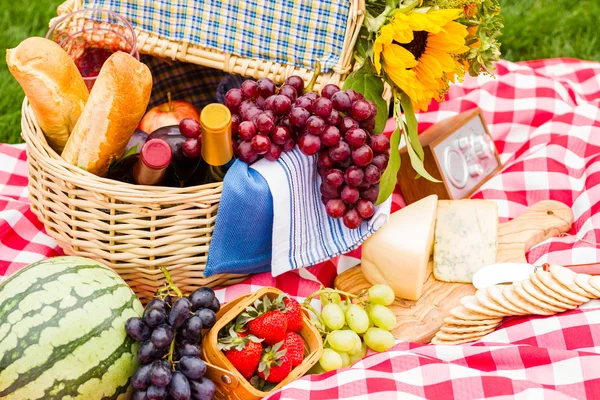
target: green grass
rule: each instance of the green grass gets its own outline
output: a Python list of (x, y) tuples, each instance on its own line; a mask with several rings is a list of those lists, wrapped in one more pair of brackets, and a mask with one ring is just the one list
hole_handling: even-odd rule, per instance
[[(501, 37), (503, 58), (513, 61), (558, 57), (569, 57), (600, 61), (600, 42), (597, 32), (600, 25), (600, 0), (500, 0), (505, 21), (504, 35)], [(13, 47), (26, 37), (45, 34), (48, 20), (55, 15), (55, 10), (62, 0), (0, 0), (0, 48), (4, 49)], [(0, 57), (0, 142), (15, 143), (20, 142), (20, 109), (23, 96), (23, 92), (7, 70), (5, 63), (5, 54), (3, 51)]]
[(503, 58), (514, 61), (560, 57), (568, 57), (591, 60), (600, 61), (600, 43), (598, 32), (600, 25), (600, 1), (596, 0), (500, 0), (502, 7), (502, 14), (505, 20), (503, 34), (501, 38)]
[(5, 60), (6, 54), (4, 49), (14, 47), (25, 38), (32, 36), (44, 36), (48, 29), (48, 22), (56, 13), (56, 7), (61, 4), (61, 0), (0, 0), (0, 53), (0, 143), (16, 143), (21, 142), (20, 132), (21, 106), (24, 95), (22, 90), (7, 69)]

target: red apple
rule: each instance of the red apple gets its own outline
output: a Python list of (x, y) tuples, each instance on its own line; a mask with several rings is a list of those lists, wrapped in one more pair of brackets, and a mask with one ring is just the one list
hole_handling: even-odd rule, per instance
[(180, 121), (186, 118), (192, 118), (199, 121), (199, 112), (197, 108), (189, 102), (178, 100), (172, 101), (170, 93), (168, 93), (168, 102), (164, 104), (154, 107), (146, 113), (140, 122), (138, 128), (146, 132), (153, 132), (157, 129), (165, 126), (178, 125)]

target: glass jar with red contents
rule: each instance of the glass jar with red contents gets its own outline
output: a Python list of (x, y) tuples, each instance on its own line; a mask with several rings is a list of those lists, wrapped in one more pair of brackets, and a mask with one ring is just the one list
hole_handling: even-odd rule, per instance
[(66, 15), (57, 19), (53, 24), (46, 35), (47, 38), (56, 42), (71, 56), (78, 68), (89, 90), (91, 90), (103, 64), (114, 52), (123, 51), (128, 53), (139, 60), (139, 54), (137, 48), (135, 31), (130, 23), (122, 16), (112, 11), (104, 9), (84, 9)]

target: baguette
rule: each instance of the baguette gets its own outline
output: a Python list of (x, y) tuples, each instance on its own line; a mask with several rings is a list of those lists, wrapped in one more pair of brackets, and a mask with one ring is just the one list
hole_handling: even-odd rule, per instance
[(89, 92), (74, 62), (69, 56), (59, 45), (52, 41), (41, 37), (32, 37), (23, 41), (14, 49), (8, 49), (6, 59), (9, 70), (24, 90), (36, 119), (44, 133), (50, 147), (60, 154), (84, 108)]
[(71, 135), (63, 152), (62, 157), (68, 162), (99, 176), (105, 176), (112, 161), (121, 157), (129, 140), (146, 110), (150, 97), (152, 85), (152, 76), (147, 66), (125, 52), (116, 52), (107, 59), (98, 76), (82, 114)]

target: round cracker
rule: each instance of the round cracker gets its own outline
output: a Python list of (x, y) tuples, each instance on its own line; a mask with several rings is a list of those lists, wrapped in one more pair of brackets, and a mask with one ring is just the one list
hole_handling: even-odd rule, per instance
[(538, 299), (531, 295), (526, 291), (524, 289), (521, 282), (514, 282), (512, 286), (513, 286), (514, 292), (523, 299), (528, 302), (540, 308), (545, 309), (552, 312), (557, 313), (566, 311), (567, 308), (563, 307), (559, 307), (542, 301)]
[(511, 315), (525, 315), (529, 313), (525, 310), (517, 307), (508, 301), (502, 293), (502, 286), (496, 285), (485, 288), (492, 300), (493, 300), (507, 309), (511, 311)]
[(578, 286), (583, 290), (588, 293), (588, 296), (591, 296), (596, 299), (600, 298), (600, 291), (591, 285), (590, 282), (591, 276), (586, 274), (575, 274), (574, 280), (576, 285)]
[(589, 294), (575, 283), (575, 277), (577, 274), (570, 270), (561, 266), (557, 265), (550, 265), (549, 271), (553, 278), (564, 287), (569, 290), (583, 297), (587, 298), (591, 298)]
[(471, 326), (466, 326), (446, 324), (442, 325), (440, 329), (442, 332), (459, 334), (464, 333), (472, 333), (485, 331), (493, 328), (495, 329), (500, 323), (500, 322), (493, 324), (489, 325)]
[(534, 286), (547, 295), (559, 301), (570, 305), (576, 307), (580, 304), (552, 290), (541, 281), (539, 275), (536, 273), (532, 273), (530, 276), (530, 280)]
[(536, 272), (536, 274), (541, 282), (545, 285), (551, 290), (558, 294), (571, 300), (579, 305), (589, 301), (589, 299), (574, 292), (563, 286), (555, 279), (553, 279), (552, 275), (546, 271), (540, 270)]
[(484, 306), (478, 302), (475, 296), (465, 296), (460, 300), (460, 304), (464, 306), (467, 309), (473, 312), (492, 317), (498, 317), (502, 316), (511, 315), (505, 313), (496, 311), (488, 308)]
[(521, 282), (524, 290), (532, 296), (541, 301), (547, 304), (549, 304), (567, 309), (573, 309), (577, 307), (576, 305), (569, 304), (558, 300), (553, 297), (546, 294), (542, 290), (532, 283), (532, 277)]
[(455, 345), (463, 344), (467, 343), (474, 342), (480, 339), (481, 338), (471, 338), (459, 340), (451, 341), (449, 341), (438, 339), (434, 337), (430, 342), (431, 344), (438, 345), (444, 345), (448, 346)]
[(486, 320), (490, 319), (490, 315), (484, 315), (479, 313), (475, 313), (467, 309), (464, 306), (460, 305), (450, 310), (450, 314), (454, 317), (461, 320), (476, 321)]
[(442, 340), (450, 341), (466, 339), (471, 338), (479, 338), (484, 336), (494, 331), (496, 327), (494, 326), (482, 331), (475, 332), (459, 333), (449, 333), (442, 331), (438, 331), (435, 337)]
[(444, 318), (444, 324), (459, 326), (466, 326), (464, 327), (473, 326), (490, 325), (497, 324), (501, 323), (503, 319), (499, 318), (479, 320), (468, 320), (460, 319), (452, 316)]
[(505, 296), (507, 300), (516, 306), (523, 309), (528, 311), (528, 314), (547, 315), (551, 315), (555, 314), (554, 312), (538, 307), (533, 304), (528, 302), (516, 294), (512, 285), (510, 286), (505, 286), (502, 290), (503, 295)]
[(599, 291), (600, 291), (600, 276), (590, 276), (590, 277), (588, 280), (589, 284), (595, 289)]
[(504, 307), (493, 300), (488, 293), (486, 289), (481, 289), (476, 292), (475, 296), (478, 302), (483, 306), (487, 308), (504, 314), (505, 315), (511, 315), (512, 311)]

